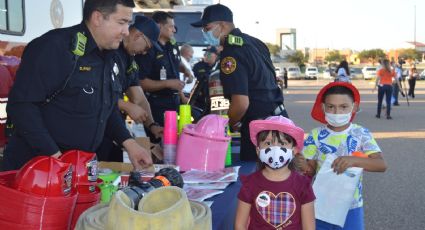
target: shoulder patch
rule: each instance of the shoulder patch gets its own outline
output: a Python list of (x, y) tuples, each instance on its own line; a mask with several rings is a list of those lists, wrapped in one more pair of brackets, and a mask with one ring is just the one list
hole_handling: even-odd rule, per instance
[(226, 74), (230, 74), (235, 71), (235, 70), (237, 66), (236, 60), (232, 57), (228, 56), (228, 57), (223, 58), (220, 64), (220, 68), (223, 73)]
[(233, 45), (242, 46), (244, 42), (242, 37), (233, 35), (231, 34), (229, 34), (228, 37), (228, 43), (229, 45)]

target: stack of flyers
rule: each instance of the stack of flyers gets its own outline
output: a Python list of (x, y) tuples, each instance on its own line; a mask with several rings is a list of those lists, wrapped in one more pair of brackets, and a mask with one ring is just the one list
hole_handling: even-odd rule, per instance
[(222, 190), (206, 189), (196, 189), (188, 187), (188, 188), (185, 187), (184, 189), (186, 193), (189, 200), (199, 201), (200, 202), (204, 201), (204, 200), (219, 194), (223, 193), (223, 191)]
[(184, 189), (186, 192), (189, 199), (197, 201), (202, 201), (223, 192), (222, 190), (226, 188), (230, 183), (237, 181), (240, 166), (233, 167), (229, 167), (219, 171), (209, 172), (198, 170), (192, 170), (184, 172), (182, 175), (185, 184)]
[(237, 181), (238, 175), (239, 170), (240, 166), (236, 166), (234, 167), (230, 167), (219, 171), (209, 172), (198, 170), (194, 170), (186, 171), (186, 172), (182, 174), (185, 184), (196, 183), (205, 183), (226, 182), (233, 182)]

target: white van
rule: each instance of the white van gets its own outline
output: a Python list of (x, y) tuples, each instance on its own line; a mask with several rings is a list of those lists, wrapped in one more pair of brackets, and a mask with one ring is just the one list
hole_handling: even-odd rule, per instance
[(376, 78), (377, 74), (377, 67), (364, 67), (362, 70), (363, 76), (365, 80), (368, 80)]
[(288, 67), (287, 71), (288, 73), (288, 79), (300, 79), (301, 77), (300, 68), (297, 66), (291, 66), (293, 67)]
[(307, 67), (305, 71), (305, 79), (317, 79), (318, 75), (318, 71), (319, 72), (317, 67)]

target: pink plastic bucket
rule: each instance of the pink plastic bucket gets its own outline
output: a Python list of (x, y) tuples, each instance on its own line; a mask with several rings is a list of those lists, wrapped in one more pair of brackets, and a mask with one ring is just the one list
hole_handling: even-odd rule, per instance
[(187, 171), (191, 169), (196, 169), (206, 171), (216, 171), (224, 168), (225, 164), (225, 159), (230, 137), (226, 136), (225, 131), (225, 126), (229, 120), (217, 115), (208, 115), (200, 120), (196, 125), (188, 125), (184, 128), (179, 140), (177, 150), (177, 157), (176, 162), (181, 171)]

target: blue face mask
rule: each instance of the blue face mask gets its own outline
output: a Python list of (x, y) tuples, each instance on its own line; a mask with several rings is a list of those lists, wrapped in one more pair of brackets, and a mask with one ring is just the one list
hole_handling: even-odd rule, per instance
[(220, 39), (215, 37), (213, 34), (214, 30), (218, 27), (216, 26), (215, 28), (210, 30), (206, 32), (202, 31), (203, 32), (203, 36), (207, 43), (212, 46), (216, 46), (220, 45)]

